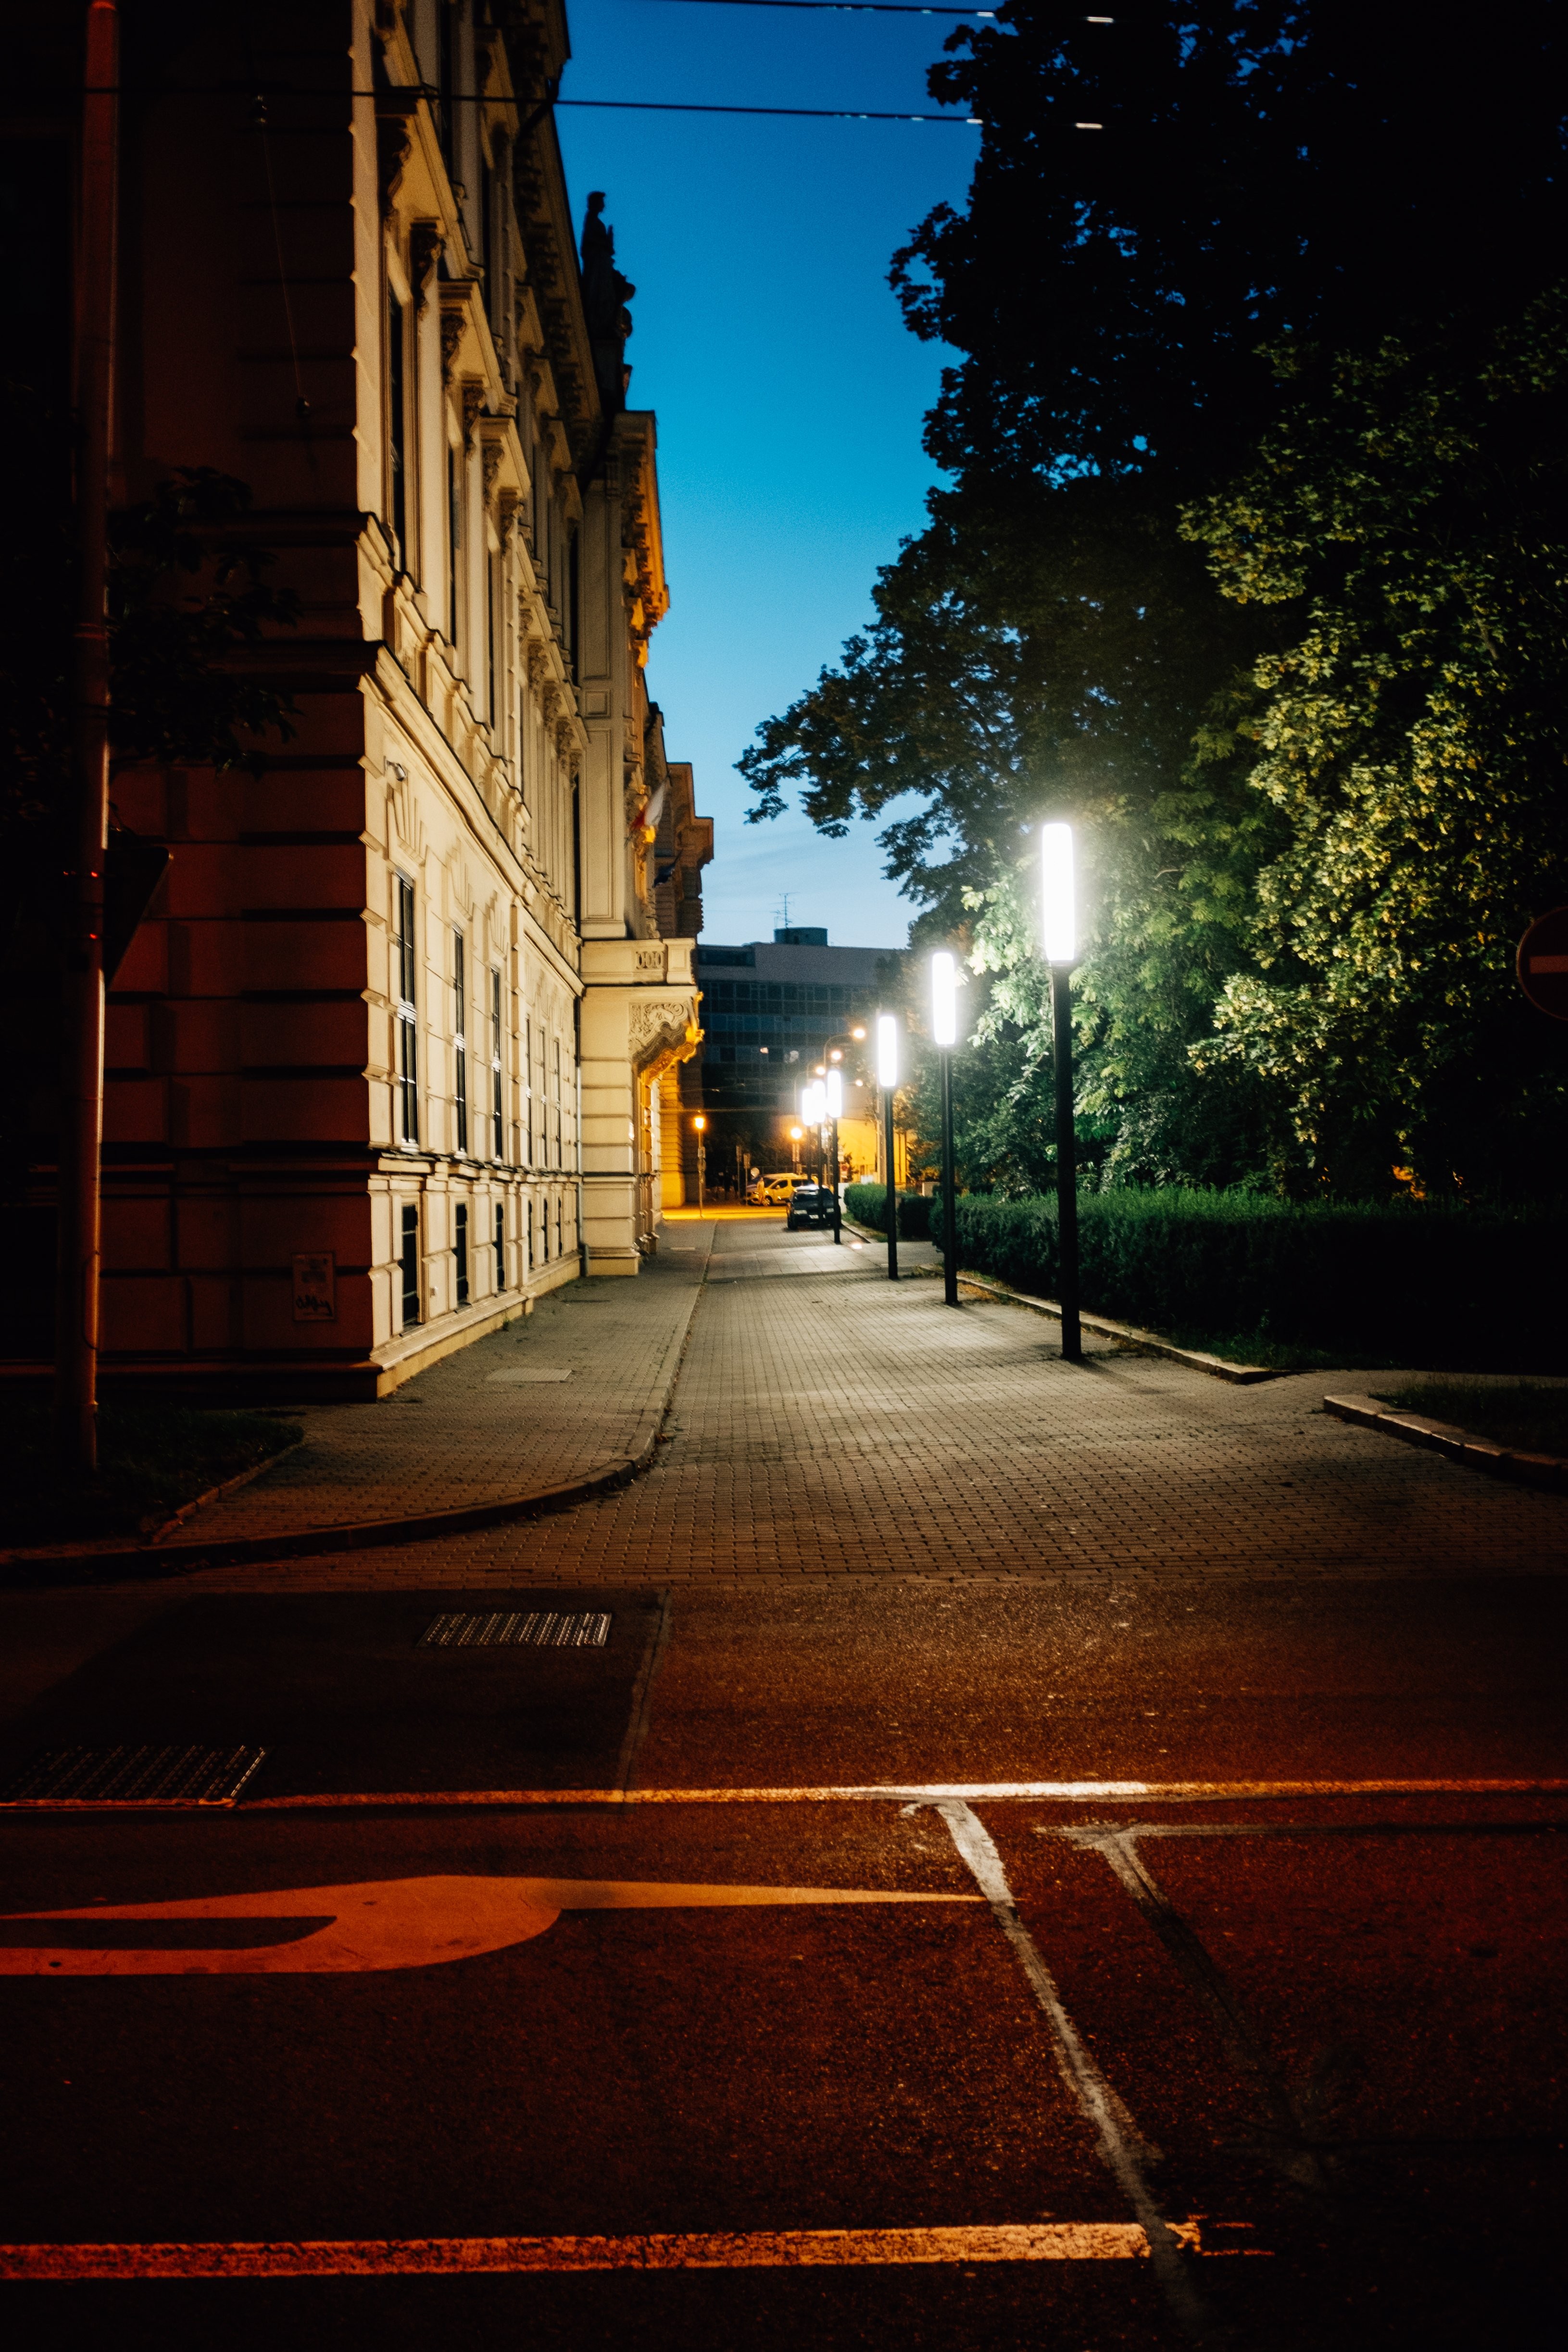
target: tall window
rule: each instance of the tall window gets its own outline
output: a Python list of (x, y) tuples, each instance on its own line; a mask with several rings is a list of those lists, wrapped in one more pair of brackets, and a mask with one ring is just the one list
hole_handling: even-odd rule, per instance
[(401, 1211), (399, 1265), (402, 1325), (404, 1329), (415, 1328), (421, 1320), (418, 1211), (416, 1206), (404, 1206)]
[(460, 554), (462, 541), (462, 521), (461, 502), (462, 469), (459, 451), (447, 445), (448, 533), (448, 635), (455, 653), (458, 643)]
[(553, 1164), (558, 1168), (564, 1166), (563, 1155), (561, 1046), (558, 1039), (552, 1042), (552, 1105), (553, 1133)]
[(459, 930), (453, 937), (454, 1023), (453, 1026), (454, 1094), (457, 1151), (467, 1154), (468, 1148), (468, 1108), (467, 1052), (467, 1014), (465, 940)]
[(396, 544), (395, 561), (405, 571), (408, 567), (406, 524), (407, 507), (405, 341), (405, 308), (389, 287), (387, 312), (388, 356), (389, 453), (392, 526)]
[(526, 1163), (531, 1168), (535, 1159), (533, 1061), (531, 1020), (525, 1020), (523, 1036), (522, 1076), (523, 1086), (522, 1115), (526, 1137)]
[(498, 663), (498, 560), (486, 551), (486, 621), (488, 682), (488, 716), (491, 728), (499, 737), (500, 715), (497, 685)]
[(398, 874), (395, 878), (394, 982), (396, 992), (395, 1005), (396, 1088), (400, 1139), (406, 1144), (418, 1143), (416, 972), (415, 890), (413, 883)]
[(456, 1304), (460, 1307), (468, 1304), (470, 1292), (468, 1252), (468, 1213), (466, 1205), (459, 1203), (454, 1207), (454, 1245)]
[(499, 1295), (507, 1288), (505, 1255), (505, 1213), (504, 1204), (497, 1202), (494, 1209), (495, 1290)]
[(493, 968), (490, 973), (491, 1109), (493, 1123), (493, 1155), (499, 1161), (505, 1157), (502, 1045), (501, 972)]

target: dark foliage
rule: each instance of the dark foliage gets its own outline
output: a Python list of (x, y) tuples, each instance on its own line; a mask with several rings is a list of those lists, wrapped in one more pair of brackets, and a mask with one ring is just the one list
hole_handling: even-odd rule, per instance
[[(1552, 1369), (1568, 1295), (1560, 1210), (1496, 1213), (1407, 1204), (1292, 1203), (1251, 1194), (1174, 1188), (1152, 1192), (1128, 1188), (1079, 1195), (1080, 1280), (1086, 1309), (1161, 1333), (1228, 1335), (1415, 1363)], [(1005, 1200), (963, 1193), (956, 1202), (960, 1264), (1039, 1297), (1058, 1295), (1058, 1227), (1055, 1198)], [(882, 1187), (853, 1187), (852, 1213), (882, 1230)]]
[(967, 210), (938, 207), (895, 261), (895, 277), (912, 328), (961, 351), (928, 427), (932, 455), (962, 476), (1153, 473), (1171, 486), (1224, 467), (1269, 412), (1269, 389), (1252, 355), (1282, 334), (1352, 347), (1405, 323), (1457, 311), (1500, 317), (1556, 268), (1565, 228), (1564, 127), (1568, 27), (1550, 0), (1525, 0), (1493, 23), (1451, 0), (1222, 0), (1200, 12), (1163, 0), (1125, 0), (1108, 26), (1041, 0), (1004, 0), (994, 25), (957, 31), (930, 80), (933, 95), (963, 103), (986, 125)]

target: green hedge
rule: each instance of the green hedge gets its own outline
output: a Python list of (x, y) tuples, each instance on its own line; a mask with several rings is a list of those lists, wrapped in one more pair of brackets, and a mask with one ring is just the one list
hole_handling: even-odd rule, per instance
[[(886, 1232), (887, 1187), (874, 1183), (852, 1183), (845, 1188), (846, 1213), (855, 1221), (880, 1232)], [(914, 1192), (900, 1194), (898, 1232), (901, 1239), (931, 1239), (931, 1213), (935, 1203), (931, 1198)]]
[[(1240, 1338), (1394, 1357), (1395, 1360), (1539, 1363), (1561, 1358), (1568, 1315), (1568, 1254), (1561, 1209), (1487, 1210), (1420, 1204), (1296, 1204), (1247, 1193), (1173, 1188), (1155, 1191), (1116, 1190), (1079, 1196), (1080, 1286), (1085, 1308), (1160, 1331)], [(960, 1265), (1051, 1298), (1058, 1288), (1058, 1230), (1054, 1198), (1010, 1200), (967, 1193), (956, 1201)], [(885, 1207), (883, 1187), (850, 1187), (851, 1213), (880, 1229)]]

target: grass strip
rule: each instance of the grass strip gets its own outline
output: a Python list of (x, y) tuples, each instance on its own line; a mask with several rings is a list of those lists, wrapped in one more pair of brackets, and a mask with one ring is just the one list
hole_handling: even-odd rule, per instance
[(1376, 1391), (1379, 1402), (1463, 1428), (1468, 1433), (1516, 1450), (1568, 1458), (1568, 1388), (1532, 1382), (1466, 1381), (1458, 1379), (1423, 1381), (1389, 1392)]
[(99, 1468), (91, 1479), (62, 1478), (54, 1459), (50, 1408), (43, 1400), (8, 1402), (0, 1420), (0, 1542), (15, 1545), (153, 1533), (195, 1497), (264, 1463), (300, 1442), (303, 1429), (285, 1415), (265, 1411), (212, 1411), (170, 1403), (132, 1404), (109, 1399), (99, 1406)]

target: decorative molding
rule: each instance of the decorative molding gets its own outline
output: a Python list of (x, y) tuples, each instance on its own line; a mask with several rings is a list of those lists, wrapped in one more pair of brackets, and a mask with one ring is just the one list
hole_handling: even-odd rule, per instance
[(658, 1071), (689, 1056), (700, 1037), (695, 1023), (693, 1000), (689, 996), (637, 997), (628, 1010), (628, 1051), (632, 1061), (641, 1076), (650, 1076), (649, 1064), (656, 1064)]
[(476, 425), (483, 409), (485, 388), (481, 378), (464, 377), (460, 388), (463, 440), (465, 447), (471, 448)]
[(465, 321), (461, 310), (444, 307), (441, 317), (441, 361), (443, 383), (449, 383), (456, 356), (463, 338)]
[[(412, 224), (409, 241), (410, 270), (418, 309), (422, 310), (426, 307), (445, 241), (444, 234), (438, 221), (419, 218)], [(445, 355), (445, 334), (443, 331), (443, 350)], [(444, 358), (444, 372), (447, 363)]]

